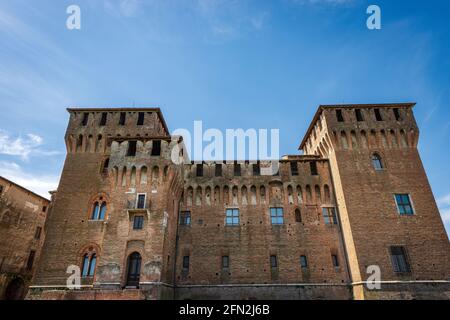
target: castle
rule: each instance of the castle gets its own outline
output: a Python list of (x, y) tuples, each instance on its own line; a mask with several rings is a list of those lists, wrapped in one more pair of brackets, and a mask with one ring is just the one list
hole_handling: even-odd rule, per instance
[[(172, 149), (182, 143), (180, 138), (171, 136), (160, 109), (153, 108), (109, 109), (68, 109), (70, 120), (65, 138), (67, 155), (58, 190), (53, 195), (46, 227), (46, 238), (33, 283), (28, 293), (27, 299), (435, 299), (450, 299), (450, 244), (417, 149), (419, 131), (413, 115), (414, 103), (362, 105), (328, 105), (319, 107), (300, 145), (303, 154), (285, 156), (280, 159), (279, 172), (272, 175), (261, 175), (265, 161), (201, 162), (174, 164), (171, 159)], [(68, 266), (80, 267), (81, 288), (72, 291), (67, 288)], [(368, 282), (373, 266), (380, 271), (377, 289), (369, 288)]]

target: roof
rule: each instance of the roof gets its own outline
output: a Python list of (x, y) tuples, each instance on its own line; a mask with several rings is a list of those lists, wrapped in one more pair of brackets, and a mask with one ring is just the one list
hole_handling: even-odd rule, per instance
[(320, 105), (317, 110), (312, 121), (311, 122), (307, 131), (299, 147), (300, 150), (302, 150), (309, 136), (321, 114), (323, 110), (328, 109), (354, 108), (356, 109), (373, 108), (396, 108), (403, 107), (412, 108), (417, 104), (414, 102), (409, 102), (407, 103), (393, 103), (371, 104), (346, 104), (324, 105)]
[(46, 202), (50, 203), (50, 200), (46, 199), (48, 198), (43, 197), (28, 189), (6, 178), (2, 176), (0, 176), (0, 179), (2, 179), (6, 181), (7, 183), (11, 184), (28, 193), (32, 194), (32, 195), (41, 199), (45, 201)]
[(87, 108), (69, 107), (71, 108), (67, 108), (68, 113), (79, 112), (156, 112), (158, 115), (162, 123), (164, 128), (168, 135), (170, 135), (170, 132), (167, 125), (161, 110), (160, 108), (134, 108), (136, 107), (130, 108)]

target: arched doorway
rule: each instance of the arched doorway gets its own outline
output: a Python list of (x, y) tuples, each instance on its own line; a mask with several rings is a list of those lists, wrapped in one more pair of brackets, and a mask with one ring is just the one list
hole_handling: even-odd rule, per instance
[(141, 256), (139, 253), (135, 252), (128, 257), (127, 268), (127, 277), (126, 286), (129, 287), (139, 287), (140, 274), (141, 264)]
[(20, 278), (14, 278), (8, 285), (5, 292), (5, 300), (21, 300), (24, 298), (25, 290), (25, 286), (24, 281)]

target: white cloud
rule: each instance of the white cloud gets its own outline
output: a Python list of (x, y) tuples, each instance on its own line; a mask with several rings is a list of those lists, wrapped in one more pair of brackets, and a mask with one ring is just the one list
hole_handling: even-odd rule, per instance
[(43, 144), (43, 140), (40, 136), (33, 134), (28, 134), (24, 137), (20, 137), (12, 138), (7, 132), (0, 130), (0, 154), (12, 156), (19, 156), (24, 160), (28, 160), (31, 155), (40, 155), (47, 156), (59, 154), (59, 152), (53, 151), (45, 151), (40, 148)]
[(32, 174), (23, 170), (21, 166), (16, 163), (12, 162), (0, 161), (0, 175), (7, 179), (12, 181), (48, 199), (49, 197), (49, 192), (57, 189), (59, 178), (58, 176), (46, 175), (38, 175)]

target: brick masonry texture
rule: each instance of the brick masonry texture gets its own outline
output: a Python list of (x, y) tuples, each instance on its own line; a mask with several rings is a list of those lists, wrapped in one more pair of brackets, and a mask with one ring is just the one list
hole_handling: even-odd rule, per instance
[[(320, 106), (301, 145), (304, 154), (281, 157), (278, 175), (255, 175), (253, 161), (239, 161), (241, 175), (235, 175), (235, 163), (215, 162), (175, 164), (170, 160), (181, 140), (178, 136), (171, 138), (160, 109), (69, 109), (70, 119), (66, 136), (67, 156), (59, 187), (54, 197), (47, 225), (47, 235), (36, 275), (28, 295), (29, 299), (377, 299), (450, 298), (450, 249), (449, 242), (417, 149), (419, 131), (412, 112), (412, 104)], [(67, 266), (82, 266), (84, 256), (97, 257), (95, 273), (82, 278), (82, 290), (66, 290)], [(391, 260), (390, 246), (404, 246), (410, 272), (396, 273)], [(394, 194), (409, 194), (414, 206), (414, 216), (399, 215)], [(381, 268), (381, 290), (368, 290), (365, 283), (369, 275), (365, 271), (372, 264)], [(226, 225), (226, 209), (239, 209), (239, 223), (235, 226)], [(104, 219), (91, 220), (95, 203), (104, 203), (107, 207)], [(270, 208), (283, 208), (283, 225), (272, 225)], [(326, 224), (322, 213), (325, 207), (335, 209), (338, 224)], [(131, 256), (140, 256), (139, 279), (133, 278)], [(375, 153), (382, 158), (383, 170), (375, 170), (371, 160)], [(133, 230), (134, 216), (143, 216), (143, 229)], [(190, 212), (190, 223), (185, 226), (179, 218)], [(301, 266), (300, 256), (307, 256), (307, 266)], [(277, 264), (271, 266), (271, 256), (276, 256)], [(199, 165), (203, 168), (201, 177), (196, 173)], [(137, 206), (139, 194), (143, 195), (141, 206)], [(266, 161), (260, 161), (261, 168), (271, 164)], [(383, 119), (376, 119), (375, 113), (379, 111)], [(312, 174), (311, 167), (317, 167), (317, 174)], [(228, 265), (223, 265), (223, 257), (227, 257)], [(356, 118), (357, 109), (363, 120)], [(297, 173), (291, 169), (296, 162)]]

